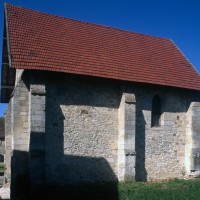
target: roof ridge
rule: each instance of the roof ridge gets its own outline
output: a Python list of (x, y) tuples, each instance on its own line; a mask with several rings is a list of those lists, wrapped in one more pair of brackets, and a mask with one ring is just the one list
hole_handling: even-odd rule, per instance
[(5, 7), (8, 5), (9, 6), (15, 7), (23, 9), (33, 11), (31, 12), (36, 12), (42, 14), (53, 16), (57, 18), (61, 18), (65, 20), (67, 19), (69, 20), (78, 22), (87, 24), (92, 25), (94, 25), (100, 27), (108, 28), (114, 30), (125, 32), (136, 34), (148, 37), (152, 37), (155, 38), (169, 41), (170, 40), (172, 39), (162, 37), (160, 36), (156, 36), (148, 34), (138, 32), (134, 31), (127, 30), (115, 27), (114, 27), (107, 25), (97, 24), (92, 22), (84, 21), (78, 19), (74, 19), (69, 17), (59, 16), (54, 14), (50, 14), (46, 12), (42, 11), (34, 10), (30, 8), (26, 8), (22, 6), (17, 6), (13, 4), (8, 3), (4, 3)]

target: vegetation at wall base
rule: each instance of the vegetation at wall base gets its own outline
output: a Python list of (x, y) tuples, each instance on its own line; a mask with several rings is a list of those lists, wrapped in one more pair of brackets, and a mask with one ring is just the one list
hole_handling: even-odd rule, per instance
[(4, 164), (0, 164), (0, 171), (4, 171)]
[(119, 200), (200, 200), (200, 179), (183, 180), (173, 179), (175, 180), (161, 182), (153, 183), (121, 183), (118, 185), (119, 189)]
[(90, 184), (86, 185), (70, 185), (63, 187), (56, 187), (50, 186), (46, 188), (42, 188), (39, 192), (34, 191), (28, 199), (31, 200), (33, 199), (42, 200), (46, 199), (51, 200), (59, 199), (60, 200), (200, 200), (200, 179), (183, 180), (175, 179), (173, 180), (153, 183), (149, 182), (115, 183)]

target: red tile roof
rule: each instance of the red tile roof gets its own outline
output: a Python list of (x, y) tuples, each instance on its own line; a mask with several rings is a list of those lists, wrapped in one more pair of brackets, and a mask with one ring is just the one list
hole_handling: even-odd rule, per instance
[(151, 36), (117, 29), (88, 23), (47, 14), (6, 4), (7, 15), (11, 57), (12, 57), (12, 67), (19, 69), (27, 69), (44, 70), (86, 75), (122, 80), (155, 84), (200, 90), (200, 77), (198, 73), (171, 40)]

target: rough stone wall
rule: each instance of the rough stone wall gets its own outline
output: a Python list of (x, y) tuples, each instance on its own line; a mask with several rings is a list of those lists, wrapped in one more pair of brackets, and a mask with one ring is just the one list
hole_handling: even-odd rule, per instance
[(34, 193), (38, 190), (42, 189), (43, 186), (44, 188), (45, 178), (45, 105), (46, 101), (45, 96), (45, 85), (35, 84), (32, 83), (30, 86), (29, 106), (30, 108), (30, 133), (29, 154), (29, 170), (32, 172), (29, 174), (31, 187), (31, 192)]
[[(137, 152), (136, 161), (136, 180), (149, 180), (166, 179), (178, 177), (183, 177), (185, 174), (184, 156), (185, 148), (186, 126), (186, 113), (189, 106), (189, 97), (185, 94), (179, 91), (145, 89), (142, 91), (138, 91), (137, 96), (137, 117), (136, 126), (137, 124), (136, 133), (136, 154)], [(162, 104), (161, 127), (151, 127), (151, 113), (152, 99), (155, 94), (159, 95), (161, 99)]]
[(13, 115), (12, 124), (13, 132), (12, 130), (13, 138), (13, 150), (20, 151), (28, 152), (29, 150), (29, 135), (30, 129), (29, 125), (30, 121), (29, 116), (29, 90), (26, 85), (23, 79), (21, 79), (15, 88), (13, 95), (13, 98), (11, 99), (12, 107), (12, 113)]
[(9, 102), (5, 115), (5, 149), (6, 149), (5, 153), (5, 157), (4, 164), (5, 164), (4, 181), (5, 184), (9, 183), (10, 185), (11, 179), (11, 166), (10, 168), (11, 162), (12, 145), (12, 141), (11, 124), (11, 102)]
[(5, 174), (4, 183), (12, 183), (12, 193), (14, 194), (17, 187), (20, 187), (20, 183), (27, 182), (28, 172), (28, 163), (29, 141), (29, 91), (27, 87), (27, 82), (25, 85), (25, 80), (21, 78), (22, 74), (22, 70), (16, 70), (16, 83), (15, 88), (9, 102), (8, 107), (5, 114), (5, 150), (6, 148), (5, 155)]
[(187, 113), (187, 118), (186, 127), (187, 125), (186, 132), (186, 137), (185, 156), (185, 163), (187, 175), (198, 177), (200, 176), (200, 122), (200, 102), (192, 102)]
[[(126, 84), (103, 80), (99, 81), (91, 79), (68, 78), (63, 80), (61, 79), (47, 82), (46, 111), (46, 167), (46, 181), (51, 183), (59, 180), (61, 183), (72, 182), (76, 182), (110, 180), (116, 179), (118, 175), (118, 153), (119, 121), (118, 114), (123, 92), (136, 95), (136, 126), (135, 130), (129, 130), (130, 134), (135, 131), (135, 136), (136, 166), (135, 171), (130, 177), (131, 180), (150, 180), (167, 179), (177, 177), (182, 178), (185, 174), (185, 161), (186, 114), (192, 99), (189, 92), (176, 89), (169, 89), (162, 87), (145, 87), (134, 84)], [(151, 127), (151, 113), (153, 96), (157, 94), (160, 96), (162, 104), (161, 127)], [(80, 171), (81, 167), (87, 170)], [(125, 178), (129, 181), (129, 176)], [(108, 170), (100, 170), (103, 168)], [(129, 148), (134, 150), (134, 147)]]
[(29, 171), (28, 167), (29, 167), (28, 163), (29, 159), (29, 147), (30, 131), (29, 124), (30, 120), (29, 116), (29, 90), (27, 82), (26, 84), (26, 80), (23, 76), (18, 82), (13, 93), (13, 96), (10, 101), (11, 103), (11, 113), (12, 111), (11, 120), (11, 125), (12, 141), (13, 141), (12, 145), (11, 168), (11, 197), (13, 198), (17, 198), (18, 194), (20, 196), (28, 192), (29, 182), (28, 175)]
[(49, 82), (46, 86), (46, 174), (47, 182), (70, 183), (96, 182), (107, 181), (116, 181), (117, 170), (118, 144), (118, 115), (119, 99), (118, 88), (110, 81), (107, 82), (101, 81), (73, 78), (72, 79), (68, 78), (67, 80), (56, 80)]
[[(12, 163), (16, 173), (13, 176), (16, 182), (17, 176), (28, 173), (28, 160), (30, 165), (29, 169), (35, 172), (31, 174), (33, 182), (51, 184), (62, 184), (109, 181), (126, 180), (148, 180), (167, 179), (177, 177), (183, 177), (185, 173), (185, 162), (186, 129), (187, 113), (189, 106), (194, 99), (189, 91), (162, 87), (120, 82), (109, 80), (79, 76), (69, 76), (44, 72), (40, 77), (36, 75), (30, 85), (32, 92), (29, 92), (28, 84), (22, 79), (19, 79), (11, 103), (12, 111), (13, 115), (11, 120), (13, 129), (11, 131), (14, 141), (13, 145), (14, 159)], [(161, 127), (151, 127), (151, 120), (152, 100), (154, 95), (158, 95), (161, 99), (162, 104)], [(34, 84), (36, 86), (44, 86), (45, 94), (37, 94), (32, 91)], [(134, 97), (137, 101), (131, 102), (127, 101), (123, 98), (123, 94), (127, 94)], [(122, 135), (123, 140), (123, 144), (117, 142)], [(123, 145), (123, 148), (119, 148), (119, 144)], [(41, 160), (43, 165), (38, 166)], [(38, 180), (34, 179), (36, 173)], [(124, 172), (121, 166), (125, 167)], [(125, 130), (122, 134), (119, 132)], [(120, 179), (119, 174), (123, 176)], [(31, 142), (29, 147), (30, 138)]]
[[(105, 161), (108, 171), (113, 172), (113, 179), (118, 175), (118, 146), (117, 142), (119, 135), (119, 122), (118, 113), (123, 92), (127, 92), (136, 95), (136, 130), (129, 130), (130, 134), (135, 131), (136, 168), (132, 175), (130, 175), (130, 179), (134, 181), (134, 175), (136, 180), (150, 180), (167, 179), (177, 177), (182, 178), (185, 174), (185, 148), (186, 126), (186, 114), (192, 99), (189, 94), (180, 90), (171, 89), (167, 89), (163, 87), (144, 87), (139, 85), (129, 84), (116, 85), (109, 81), (92, 81), (89, 79), (75, 79), (71, 78), (66, 81), (49, 82), (47, 87), (46, 122), (47, 133), (46, 134), (46, 170), (47, 182), (59, 180), (62, 182), (81, 182), (94, 180), (93, 178), (95, 173), (100, 175), (101, 179), (112, 180), (107, 176), (110, 172), (93, 172), (92, 168), (96, 168), (103, 165), (99, 164), (95, 165), (93, 161), (98, 158), (97, 164), (101, 159)], [(162, 104), (161, 127), (151, 127), (151, 119), (152, 99), (155, 94), (159, 94)], [(81, 166), (91, 172), (86, 175), (80, 171)], [(57, 162), (51, 162), (56, 158)], [(125, 168), (129, 166), (124, 163)], [(88, 162), (94, 164), (87, 165)], [(66, 177), (61, 175), (66, 173)], [(129, 181), (129, 176), (125, 178)]]

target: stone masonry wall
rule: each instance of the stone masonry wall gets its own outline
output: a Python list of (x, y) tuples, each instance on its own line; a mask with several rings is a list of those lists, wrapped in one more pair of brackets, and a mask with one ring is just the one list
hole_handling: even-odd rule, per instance
[[(137, 133), (136, 140), (136, 150), (137, 154), (136, 159), (136, 175), (138, 180), (149, 180), (166, 179), (178, 177), (183, 177), (185, 174), (184, 156), (185, 148), (186, 126), (186, 113), (189, 106), (188, 100), (186, 96), (180, 92), (176, 91), (165, 91), (161, 90), (156, 91), (156, 93), (152, 90), (146, 90), (138, 92), (137, 100), (137, 120), (136, 122), (137, 126), (136, 133)], [(152, 99), (154, 94), (157, 94), (160, 96), (162, 104), (161, 127), (151, 127), (151, 107)]]
[(31, 187), (31, 193), (34, 193), (44, 187), (45, 179), (45, 106), (46, 102), (45, 95), (45, 85), (35, 84), (31, 83), (30, 88), (29, 104), (30, 110), (30, 132), (29, 153), (29, 169), (31, 172), (29, 175)]
[[(47, 132), (46, 143), (46, 167), (47, 171), (46, 174), (48, 182), (59, 180), (63, 180), (60, 182), (78, 182), (91, 180), (95, 173), (91, 170), (95, 165), (88, 166), (87, 162), (92, 163), (89, 158), (97, 158), (104, 160), (107, 166), (108, 170), (113, 172), (113, 179), (118, 176), (117, 160), (118, 154), (118, 148), (117, 144), (118, 134), (118, 125), (119, 123), (118, 112), (121, 99), (124, 92), (136, 95), (136, 130), (135, 143), (136, 158), (135, 175), (135, 180), (148, 180), (167, 179), (177, 177), (183, 177), (185, 174), (185, 165), (184, 161), (185, 157), (186, 114), (192, 99), (188, 92), (179, 90), (160, 87), (145, 87), (134, 84), (115, 84), (110, 81), (90, 81), (90, 79), (78, 79), (68, 78), (65, 82), (61, 80), (57, 82), (49, 82), (47, 88), (47, 102), (46, 109), (48, 113), (46, 123)], [(161, 127), (151, 127), (151, 111), (153, 95), (160, 95), (162, 104)], [(82, 165), (91, 172), (84, 176), (79, 170)], [(112, 180), (104, 177), (110, 173), (101, 171), (101, 179)], [(51, 162), (56, 158), (57, 162)], [(54, 174), (55, 170), (59, 173)], [(61, 174), (67, 174), (65, 177)], [(89, 161), (81, 161), (85, 159)]]
[(121, 102), (118, 111), (118, 180), (121, 181), (135, 181), (135, 160), (136, 156), (135, 149), (135, 137), (136, 117), (135, 119), (136, 113), (136, 99), (134, 94), (128, 93), (122, 93)]
[(14, 89), (13, 96), (10, 101), (12, 106), (11, 107), (12, 116), (11, 119), (11, 124), (12, 130), (11, 128), (12, 138), (12, 146), (11, 167), (11, 197), (16, 198), (19, 196), (23, 195), (28, 192), (29, 186), (29, 162), (29, 146), (30, 132), (29, 103), (29, 87), (27, 82), (24, 76), (22, 75)]
[(5, 173), (4, 182), (5, 184), (9, 183), (10, 185), (11, 179), (11, 166), (10, 168), (11, 162), (12, 145), (12, 141), (11, 124), (11, 102), (9, 102), (5, 115), (5, 150), (6, 148), (5, 155), (5, 161), (4, 159), (5, 166), (5, 170), (4, 175)]
[(116, 181), (117, 177), (118, 137), (118, 116), (119, 98), (118, 89), (113, 82), (96, 81), (74, 78), (69, 78), (66, 80), (49, 81), (46, 85), (46, 177), (48, 183), (54, 182), (58, 182), (62, 184), (73, 183), (95, 182), (108, 181)]
[[(122, 94), (127, 92), (136, 96), (136, 126), (135, 131), (135, 142), (133, 142), (136, 154), (135, 171), (130, 177), (131, 180), (150, 180), (167, 179), (177, 177), (182, 178), (185, 174), (185, 161), (186, 114), (192, 99), (190, 93), (185, 91), (160, 87), (145, 87), (135, 84), (126, 84), (103, 80), (70, 78), (51, 80), (47, 82), (46, 91), (46, 162), (46, 179), (47, 183), (56, 182), (65, 183), (109, 180), (115, 180), (118, 176), (118, 148), (119, 120), (118, 115), (120, 102), (122, 98)], [(161, 127), (151, 127), (151, 111), (153, 95), (160, 95), (162, 104)], [(128, 167), (127, 163), (123, 164)], [(130, 178), (126, 177), (127, 181)]]
[[(13, 149), (15, 153), (13, 162), (15, 170), (17, 169), (17, 175), (28, 173), (28, 159), (31, 159), (29, 169), (40, 169), (38, 159), (42, 161), (42, 169), (37, 173), (38, 177), (38, 183), (43, 180), (47, 185), (55, 184), (88, 183), (107, 181), (128, 180), (148, 180), (167, 179), (177, 177), (179, 178), (185, 176), (185, 166), (186, 124), (188, 108), (194, 99), (189, 91), (163, 87), (129, 83), (115, 81), (88, 77), (47, 73), (40, 76), (36, 75), (31, 82), (30, 87), (34, 86), (44, 86), (45, 94), (37, 94), (33, 92), (29, 92), (28, 84), (22, 79), (18, 83), (11, 102), (13, 115), (12, 119), (13, 125), (12, 134), (14, 138)], [(161, 127), (151, 127), (151, 120), (152, 100), (155, 94), (160, 96), (162, 108)], [(40, 102), (43, 110), (34, 110), (34, 106), (38, 107), (35, 102)], [(129, 101), (125, 99), (128, 97), (134, 98), (134, 101)], [(34, 176), (32, 172), (31, 176), (34, 184)], [(31, 133), (31, 144), (29, 147), (30, 134)], [(124, 141), (119, 142), (120, 137)], [(27, 153), (31, 150), (31, 156)], [(124, 170), (120, 167), (125, 166)], [(12, 177), (16, 178), (16, 174)], [(126, 144), (130, 145), (128, 148)]]
[(198, 177), (200, 176), (200, 122), (200, 102), (192, 102), (190, 105), (190, 106), (187, 113), (186, 132), (186, 136), (185, 155), (185, 159), (186, 173), (191, 176)]

